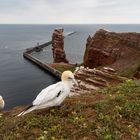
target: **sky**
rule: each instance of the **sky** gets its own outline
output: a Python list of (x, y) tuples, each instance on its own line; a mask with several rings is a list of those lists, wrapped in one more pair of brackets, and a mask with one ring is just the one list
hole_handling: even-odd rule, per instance
[(111, 23), (112, 24), (139, 24), (140, 22), (140, 0), (0, 0), (0, 24), (54, 24), (99, 24), (97, 23), (107, 24)]

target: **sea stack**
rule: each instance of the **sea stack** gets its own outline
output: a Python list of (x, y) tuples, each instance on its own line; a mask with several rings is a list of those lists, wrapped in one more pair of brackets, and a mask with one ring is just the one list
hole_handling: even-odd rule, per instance
[(54, 63), (60, 63), (61, 62), (68, 63), (68, 59), (67, 61), (66, 56), (64, 48), (64, 34), (63, 36), (64, 29), (62, 28), (60, 29), (55, 29), (52, 36), (52, 51), (53, 53)]
[(52, 36), (52, 49), (54, 61), (54, 63), (60, 63), (61, 62), (68, 63), (68, 59), (67, 61), (66, 56), (64, 49), (64, 34), (63, 36), (64, 29), (62, 28), (60, 29), (55, 29)]

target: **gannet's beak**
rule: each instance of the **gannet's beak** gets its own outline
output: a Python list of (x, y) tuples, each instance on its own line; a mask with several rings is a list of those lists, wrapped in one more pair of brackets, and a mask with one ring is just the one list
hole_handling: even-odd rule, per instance
[(72, 82), (78, 86), (78, 84), (76, 80), (74, 79), (76, 78), (71, 79), (74, 81)]

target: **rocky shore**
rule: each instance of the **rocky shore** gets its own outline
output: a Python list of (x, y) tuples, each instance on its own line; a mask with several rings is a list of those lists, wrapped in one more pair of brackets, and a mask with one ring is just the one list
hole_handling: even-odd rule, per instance
[[(79, 83), (79, 87), (74, 87), (71, 92), (70, 96), (76, 95), (80, 95), (80, 93), (88, 93), (91, 91), (100, 89), (118, 84), (128, 79), (128, 78), (139, 79), (140, 75), (140, 33), (119, 33), (107, 31), (103, 29), (98, 30), (92, 37), (90, 35), (87, 39), (87, 41), (85, 49), (85, 53), (83, 57), (83, 63), (81, 64), (69, 64), (67, 59), (66, 58), (66, 54), (64, 48), (64, 36), (63, 34), (64, 30), (62, 29), (55, 29), (52, 35), (52, 54), (54, 59), (54, 63), (50, 64), (46, 64), (41, 62), (41, 61), (36, 63), (42, 67), (51, 72), (58, 77), (60, 77), (61, 73), (66, 70), (70, 70), (74, 72), (75, 76)], [(31, 54), (30, 57), (32, 57)]]
[(112, 86), (120, 83), (123, 82), (129, 78), (139, 78), (140, 60), (140, 33), (119, 33), (107, 31), (103, 29), (101, 29), (97, 31), (93, 37), (89, 36), (87, 40), (84, 57), (83, 58), (83, 66), (78, 67), (70, 65), (59, 63), (52, 65), (53, 66), (57, 69), (62, 71), (67, 69), (71, 69), (72, 66), (76, 78), (79, 82), (79, 87), (74, 87), (71, 92), (71, 95), (78, 95), (81, 93), (87, 93), (91, 91), (101, 89), (105, 87)]

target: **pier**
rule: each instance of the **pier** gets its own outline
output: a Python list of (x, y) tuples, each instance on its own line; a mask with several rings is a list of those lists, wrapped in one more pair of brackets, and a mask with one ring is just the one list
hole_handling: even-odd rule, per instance
[[(49, 41), (43, 44), (39, 45), (39, 43), (37, 43), (37, 46), (29, 48), (26, 49), (23, 53), (23, 57), (27, 59), (41, 68), (45, 70), (59, 79), (61, 78), (61, 72), (55, 69), (47, 63), (45, 63), (40, 60), (32, 55), (33, 52), (38, 52), (44, 50), (42, 49), (52, 44), (52, 41)], [(64, 36), (64, 37), (72, 35), (77, 32), (70, 32), (68, 33)]]
[(49, 64), (43, 62), (32, 55), (33, 52), (36, 51), (40, 50), (40, 52), (43, 48), (48, 46), (52, 44), (52, 41), (49, 41), (49, 42), (39, 45), (36, 46), (31, 48), (27, 48), (23, 53), (24, 58), (26, 58), (27, 59), (41, 68), (47, 71), (53, 75), (60, 79), (61, 75), (61, 72), (60, 72), (52, 67), (50, 66), (49, 65)]

